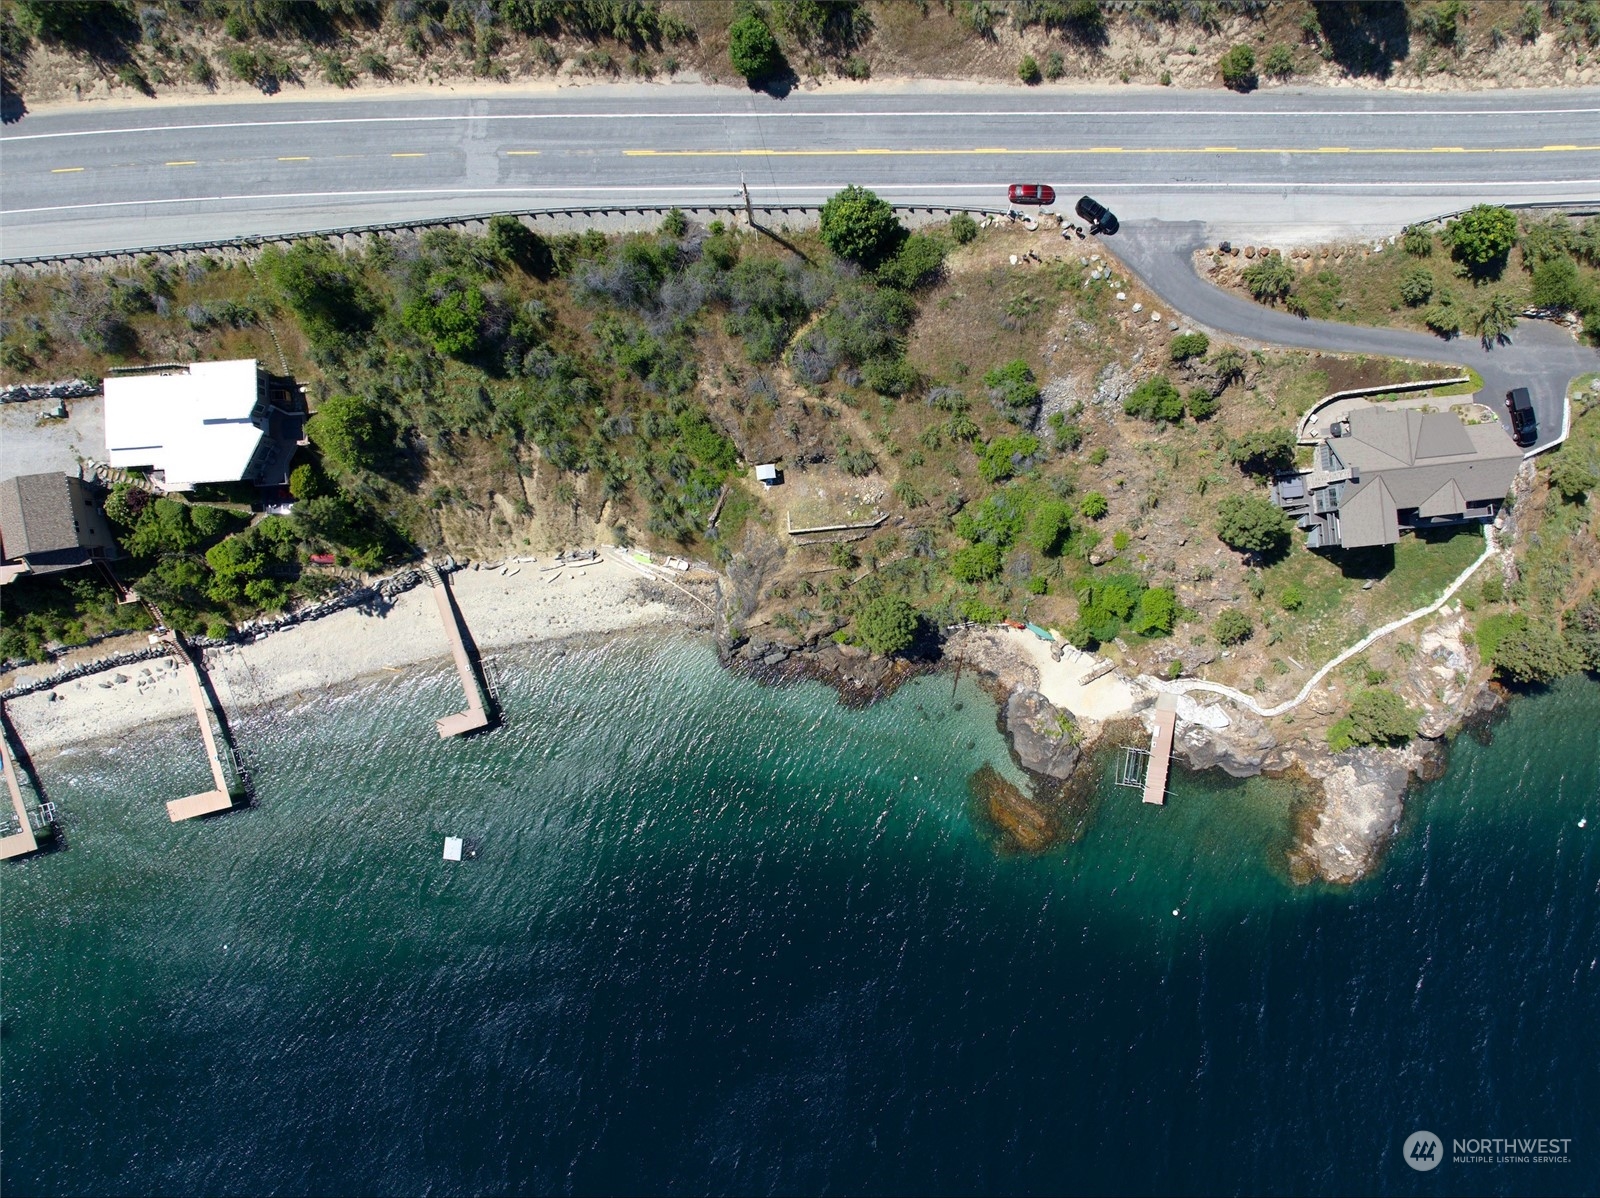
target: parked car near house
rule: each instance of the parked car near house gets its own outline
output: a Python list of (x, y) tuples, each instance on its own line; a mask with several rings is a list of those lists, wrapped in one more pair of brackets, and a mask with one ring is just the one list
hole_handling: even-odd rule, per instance
[(1527, 388), (1515, 388), (1508, 392), (1506, 398), (1511, 420), (1514, 439), (1519, 446), (1527, 447), (1535, 443), (1538, 438), (1537, 419), (1531, 400), (1530, 394)]

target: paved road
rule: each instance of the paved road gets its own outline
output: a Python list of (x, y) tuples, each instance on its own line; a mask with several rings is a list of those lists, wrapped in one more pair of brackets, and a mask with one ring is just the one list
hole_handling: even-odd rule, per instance
[(1221, 233), (1372, 231), (1481, 200), (1584, 200), (1600, 196), (1600, 91), (1518, 92), (1439, 97), (1361, 91), (1277, 89), (1250, 95), (1129, 88), (1101, 91), (933, 86), (772, 97), (724, 88), (636, 85), (474, 96), (440, 92), (412, 98), (258, 99), (252, 102), (60, 108), (28, 115), (0, 135), (0, 251), (8, 258), (517, 208), (595, 204), (730, 204), (744, 175), (758, 204), (815, 203), (846, 182), (864, 183), (901, 203), (1002, 205), (1009, 180), (1053, 182), (1066, 200), (1088, 190), (1117, 210), (1125, 222), (1200, 219)]
[(1170, 305), (1211, 330), (1278, 345), (1346, 354), (1369, 354), (1459, 364), (1476, 369), (1486, 382), (1481, 398), (1497, 411), (1509, 433), (1509, 416), (1504, 410), (1504, 393), (1516, 385), (1530, 388), (1540, 428), (1537, 446), (1545, 446), (1562, 436), (1565, 391), (1573, 377), (1600, 369), (1600, 350), (1579, 344), (1565, 330), (1543, 321), (1521, 320), (1509, 343), (1485, 348), (1477, 338), (1459, 337), (1447, 340), (1423, 333), (1302, 319), (1225, 292), (1200, 277), (1193, 268), (1192, 251), (1214, 240), (1199, 222), (1136, 224), (1116, 239), (1114, 247), (1119, 257)]

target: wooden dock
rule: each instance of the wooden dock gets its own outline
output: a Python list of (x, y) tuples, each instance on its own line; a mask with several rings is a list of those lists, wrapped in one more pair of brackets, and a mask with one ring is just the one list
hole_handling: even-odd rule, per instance
[(1143, 793), (1143, 802), (1156, 805), (1164, 805), (1175, 730), (1176, 708), (1176, 696), (1164, 693), (1158, 697), (1154, 712), (1155, 729), (1153, 734)]
[(3, 769), (5, 784), (21, 831), (0, 839), (0, 859), (9, 859), (26, 855), (37, 850), (38, 845), (19, 785), (12, 754), (4, 736), (0, 734), (0, 765)]
[(425, 563), (421, 571), (433, 589), (445, 633), (466, 698), (467, 706), (464, 710), (436, 721), (439, 737), (445, 739), (484, 729), (490, 725), (490, 715), (485, 702), (484, 689), (465, 644), (461, 618), (450, 593), (447, 580), (431, 563)]
[(219, 754), (216, 737), (211, 724), (211, 712), (197, 666), (175, 633), (169, 633), (167, 639), (179, 668), (187, 680), (215, 786), (213, 790), (170, 801), (167, 805), (170, 821), (176, 822), (228, 809), (233, 805), (233, 795)]

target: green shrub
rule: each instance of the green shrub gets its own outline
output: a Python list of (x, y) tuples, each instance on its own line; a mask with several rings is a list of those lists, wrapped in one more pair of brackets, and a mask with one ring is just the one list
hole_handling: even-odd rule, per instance
[(855, 618), (855, 628), (861, 643), (873, 652), (886, 656), (901, 652), (912, 644), (917, 630), (918, 616), (911, 604), (899, 596), (885, 595), (872, 600)]
[(1290, 612), (1298, 611), (1304, 604), (1306, 597), (1303, 587), (1297, 582), (1290, 582), (1284, 588), (1280, 596), (1280, 603), (1284, 610)]
[(1408, 255), (1421, 258), (1430, 256), (1433, 250), (1434, 240), (1432, 232), (1420, 226), (1408, 226), (1402, 233), (1402, 249)]
[(986, 542), (978, 542), (957, 551), (950, 559), (951, 574), (957, 581), (971, 583), (981, 582), (993, 578), (1000, 572), (1000, 550), (993, 544)]
[(1417, 307), (1428, 302), (1434, 294), (1435, 282), (1432, 272), (1425, 267), (1417, 266), (1407, 271), (1400, 280), (1399, 289), (1401, 299), (1407, 306)]
[(392, 425), (378, 408), (363, 398), (354, 396), (334, 396), (323, 402), (307, 424), (307, 435), (335, 471), (346, 473), (359, 470), (372, 470), (378, 467), (393, 446)]
[(1185, 402), (1188, 414), (1196, 421), (1205, 421), (1215, 414), (1219, 406), (1219, 400), (1205, 387), (1195, 387), (1190, 390)]
[(667, 236), (680, 239), (687, 234), (689, 225), (687, 216), (679, 208), (674, 207), (664, 216), (661, 226), (661, 232)]
[(1224, 646), (1232, 646), (1242, 643), (1253, 635), (1254, 627), (1250, 617), (1244, 612), (1228, 607), (1219, 612), (1213, 623), (1212, 632), (1218, 643)]
[(866, 265), (874, 265), (898, 248), (905, 234), (891, 206), (870, 190), (851, 184), (834, 195), (823, 206), (820, 216), (820, 234), (823, 241), (833, 253), (845, 259)]
[(1030, 459), (1040, 451), (1040, 443), (1036, 435), (1024, 434), (996, 437), (987, 444), (979, 455), (978, 468), (980, 476), (987, 482), (993, 484), (1009, 478), (1019, 471), (1028, 467)]
[(1061, 79), (1064, 75), (1066, 70), (1064, 58), (1060, 52), (1052, 50), (1046, 56), (1043, 70), (1046, 80), (1055, 81)]
[(1017, 71), (1018, 78), (1025, 84), (1031, 86), (1041, 82), (1042, 74), (1038, 64), (1032, 55), (1024, 55), (1018, 64)]
[(1365, 689), (1354, 698), (1349, 713), (1330, 728), (1328, 735), (1330, 748), (1337, 753), (1356, 746), (1404, 744), (1417, 735), (1420, 716), (1395, 691), (1374, 689)]
[(482, 290), (474, 283), (451, 271), (441, 270), (433, 273), (419, 293), (408, 302), (401, 313), (405, 326), (428, 342), (440, 354), (452, 357), (470, 356), (479, 348), (486, 301)]
[(1157, 587), (1146, 590), (1140, 597), (1139, 603), (1131, 625), (1134, 632), (1146, 636), (1169, 636), (1175, 627), (1179, 610), (1175, 592), (1168, 588)]
[(1287, 79), (1295, 74), (1297, 69), (1293, 51), (1287, 44), (1277, 43), (1270, 49), (1263, 62), (1263, 70), (1269, 77), (1279, 80)]
[(382, 305), (351, 265), (338, 257), (324, 241), (298, 241), (286, 251), (269, 248), (258, 261), (257, 270), (296, 316), (314, 349), (326, 351), (345, 345), (349, 340), (370, 331)]
[(1545, 458), (1547, 478), (1552, 489), (1565, 501), (1571, 503), (1581, 503), (1589, 493), (1600, 488), (1600, 474), (1592, 457), (1585, 452), (1582, 445), (1569, 441), (1561, 449)]
[(1464, 314), (1453, 292), (1447, 288), (1438, 292), (1435, 302), (1423, 312), (1423, 321), (1430, 330), (1443, 337), (1453, 337), (1461, 331)]
[(780, 71), (783, 60), (776, 41), (766, 23), (757, 12), (748, 9), (729, 26), (729, 53), (731, 66), (751, 84), (758, 84), (773, 77)]
[(1582, 309), (1588, 297), (1588, 288), (1580, 277), (1576, 263), (1569, 256), (1547, 258), (1533, 267), (1531, 296), (1534, 306), (1565, 311)]
[(1269, 474), (1292, 467), (1294, 461), (1295, 437), (1289, 429), (1281, 428), (1257, 429), (1229, 441), (1226, 451), (1230, 461), (1247, 474)]
[(1052, 497), (1041, 501), (1034, 506), (1028, 530), (1028, 542), (1038, 552), (1048, 557), (1058, 557), (1064, 549), (1071, 530), (1071, 506), (1063, 500)]
[(1106, 516), (1108, 509), (1108, 504), (1105, 496), (1097, 491), (1090, 491), (1084, 495), (1079, 505), (1079, 509), (1082, 515), (1089, 519), (1098, 521)]
[(1229, 495), (1221, 499), (1217, 505), (1219, 538), (1229, 547), (1239, 551), (1270, 556), (1282, 553), (1288, 546), (1291, 524), (1284, 512), (1265, 497)]
[(1475, 272), (1484, 272), (1503, 261), (1516, 241), (1517, 225), (1515, 214), (1505, 207), (1482, 204), (1473, 207), (1447, 225), (1442, 236), (1443, 241), (1457, 259)]
[(880, 282), (903, 291), (913, 291), (935, 281), (943, 271), (944, 245), (936, 238), (922, 234), (911, 234), (904, 239), (898, 251), (878, 268), (877, 275)]
[(1144, 381), (1124, 398), (1123, 409), (1126, 414), (1153, 422), (1158, 420), (1171, 422), (1181, 420), (1184, 412), (1183, 397), (1176, 387), (1164, 375), (1156, 375)]
[(957, 212), (951, 219), (949, 223), (950, 234), (957, 244), (962, 245), (970, 244), (977, 236), (979, 231), (977, 221), (967, 212)]
[(1035, 376), (1025, 361), (1019, 359), (987, 371), (983, 377), (983, 382), (993, 398), (1003, 401), (1009, 408), (1017, 409), (1027, 408), (1039, 403), (1040, 391)]
[(1289, 295), (1296, 278), (1293, 267), (1277, 252), (1273, 252), (1242, 271), (1243, 282), (1256, 301), (1272, 303), (1283, 299)]
[(1225, 86), (1235, 91), (1246, 92), (1254, 90), (1257, 84), (1255, 51), (1248, 44), (1237, 44), (1224, 53), (1219, 62), (1219, 67)]
[(1178, 335), (1172, 339), (1169, 349), (1169, 355), (1172, 362), (1177, 363), (1185, 362), (1192, 358), (1203, 357), (1208, 351), (1210, 346), (1209, 339), (1204, 333), (1192, 332)]

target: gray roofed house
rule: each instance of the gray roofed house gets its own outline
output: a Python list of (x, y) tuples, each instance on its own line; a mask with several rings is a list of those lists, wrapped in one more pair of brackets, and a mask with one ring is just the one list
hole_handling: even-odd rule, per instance
[(78, 479), (58, 472), (13, 477), (0, 482), (0, 585), (22, 574), (41, 574), (76, 568), (116, 552), (117, 544), (108, 520), (94, 494)]
[(1521, 464), (1523, 455), (1497, 422), (1467, 426), (1453, 413), (1431, 413), (1373, 405), (1351, 409), (1314, 448), (1312, 469), (1280, 477), (1272, 486), (1272, 498), (1308, 533), (1307, 546), (1313, 549), (1358, 548), (1395, 544), (1401, 531), (1493, 519)]

